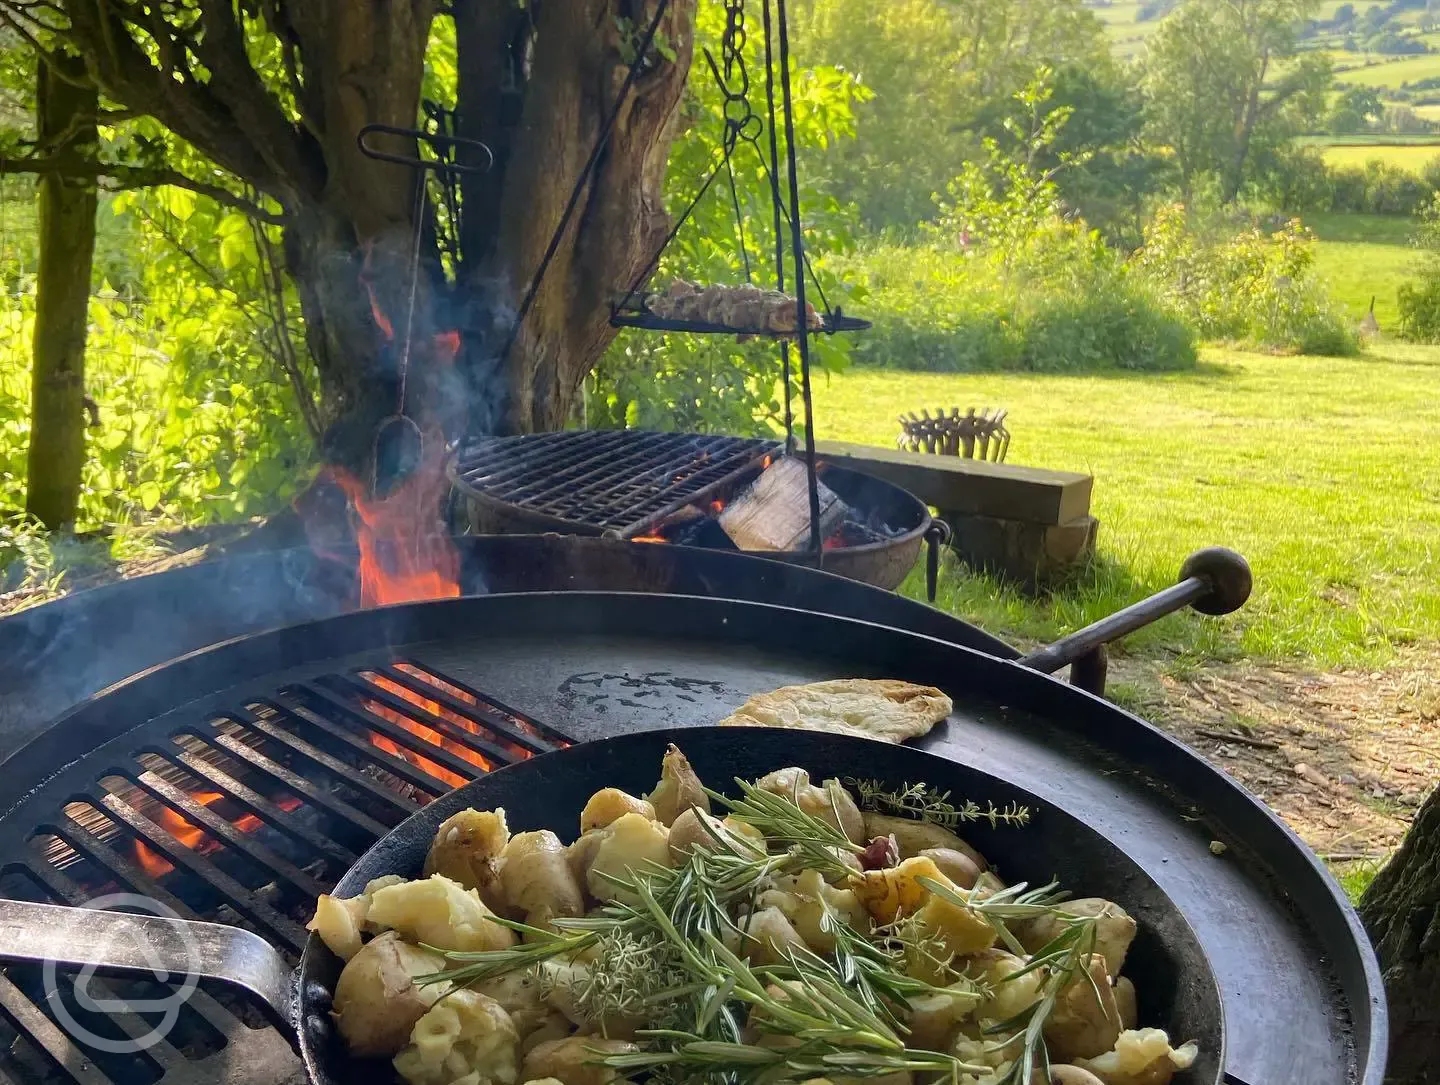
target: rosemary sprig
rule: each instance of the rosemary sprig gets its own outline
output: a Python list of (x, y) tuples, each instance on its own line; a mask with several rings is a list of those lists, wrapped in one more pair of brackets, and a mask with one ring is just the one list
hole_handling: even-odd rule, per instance
[(1018, 827), (1028, 824), (1031, 814), (1028, 808), (1017, 803), (1009, 803), (1002, 809), (987, 801), (985, 808), (968, 799), (958, 805), (952, 802), (948, 791), (940, 792), (923, 783), (905, 783), (895, 790), (876, 779), (847, 778), (843, 783), (859, 795), (859, 804), (862, 808), (933, 823), (953, 830), (963, 823), (986, 821), (994, 828), (1002, 824)]
[(748, 782), (736, 779), (742, 797), (734, 798), (706, 789), (712, 799), (728, 808), (733, 816), (761, 832), (768, 841), (790, 850), (799, 858), (801, 867), (817, 869), (828, 878), (849, 876), (854, 870), (838, 857), (844, 853), (858, 855), (864, 848), (852, 842), (835, 826), (809, 813), (800, 807), (796, 798), (765, 791)]
[[(1020, 1014), (991, 1026), (985, 1031), (989, 1034), (1011, 1034), (995, 1045), (994, 1050), (1006, 1050), (1014, 1044), (1017, 1036), (1021, 1037), (1021, 1050), (1006, 1074), (996, 1085), (1037, 1085), (1050, 1080), (1050, 1063), (1043, 1032), (1045, 1025), (1055, 1010), (1060, 994), (1079, 975), (1083, 975), (1094, 989), (1095, 982), (1086, 966), (1095, 949), (1097, 917), (1066, 917), (1071, 920), (1064, 931), (1034, 954), (1026, 967), (1008, 976), (1011, 980), (1041, 968), (1046, 970), (1040, 999)], [(1036, 1080), (1034, 1067), (1038, 1059), (1043, 1074)], [(1097, 989), (1095, 996), (1100, 1003), (1101, 997)], [(1023, 1024), (1023, 1032), (1014, 1031)]]
[(931, 893), (969, 910), (989, 922), (1010, 951), (1018, 955), (1025, 955), (1025, 951), (1007, 925), (1007, 921), (1020, 920), (1056, 914), (1058, 904), (1069, 895), (1057, 889), (1059, 883), (1053, 882), (1033, 890), (1027, 889), (1027, 883), (1022, 882), (982, 896), (982, 890), (962, 890), (925, 876), (919, 876), (916, 881)]

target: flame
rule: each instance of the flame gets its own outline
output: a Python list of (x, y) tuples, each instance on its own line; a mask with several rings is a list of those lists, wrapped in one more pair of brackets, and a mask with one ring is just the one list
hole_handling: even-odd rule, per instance
[[(220, 850), (223, 845), (206, 836), (205, 832), (168, 806), (160, 805), (154, 819), (157, 825), (171, 835), (178, 843), (201, 856)], [(142, 869), (153, 878), (159, 878), (174, 870), (174, 865), (144, 842), (137, 839), (134, 843), (135, 857)], [(247, 812), (231, 823), (237, 830), (247, 833), (257, 831), (264, 822), (256, 815)], [(189, 792), (195, 802), (208, 807), (225, 798), (220, 792), (202, 790)], [(275, 805), (284, 812), (292, 812), (302, 805), (301, 800), (293, 796), (284, 796), (275, 799)]]
[(762, 461), (762, 471), (769, 468), (772, 464), (773, 461), (772, 456), (767, 454)]
[(390, 494), (382, 498), (371, 496), (366, 486), (353, 475), (338, 467), (327, 468), (331, 477), (346, 493), (358, 515), (360, 602), (361, 608), (459, 596), (459, 553), (439, 522), (439, 509), (449, 483), (444, 470), (445, 445), (442, 435), (435, 431), (425, 435), (421, 463)]
[[(401, 662), (394, 665), (396, 669), (444, 692), (455, 699), (471, 705), (477, 705), (481, 703), (477, 696), (413, 664)], [(531, 722), (487, 702), (485, 707), (491, 712), (504, 718), (515, 729), (551, 745), (567, 746), (571, 743), (547, 735)], [(531, 756), (523, 746), (512, 745), (501, 736), (499, 742), (522, 756)], [(471, 720), (457, 721), (470, 730)], [(407, 693), (407, 698), (417, 698), (417, 694)]]
[(438, 333), (433, 339), (436, 355), (445, 362), (452, 362), (458, 354), (461, 346), (461, 339), (459, 331), (454, 330)]
[(710, 501), (709, 508), (712, 515), (717, 515), (725, 509), (727, 503), (723, 500), (718, 498)]
[(629, 541), (636, 543), (657, 544), (664, 544), (669, 541), (662, 536), (658, 535), (642, 535), (640, 536), (633, 536)]

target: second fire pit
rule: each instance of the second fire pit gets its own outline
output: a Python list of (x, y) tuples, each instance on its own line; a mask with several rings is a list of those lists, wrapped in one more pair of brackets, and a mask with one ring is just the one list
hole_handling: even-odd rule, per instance
[[(574, 431), (518, 437), (481, 439), (464, 447), (455, 470), (456, 519), (461, 529), (478, 534), (553, 532), (584, 535), (612, 535), (637, 541), (735, 549), (714, 518), (784, 454), (779, 442), (709, 435), (651, 433), (640, 431)], [(831, 572), (890, 590), (898, 586), (915, 563), (931, 521), (928, 508), (914, 496), (891, 483), (821, 462), (820, 480), (848, 506), (849, 514), (825, 540), (824, 567)], [(750, 552), (756, 556), (794, 563), (813, 564), (813, 555), (804, 550)]]

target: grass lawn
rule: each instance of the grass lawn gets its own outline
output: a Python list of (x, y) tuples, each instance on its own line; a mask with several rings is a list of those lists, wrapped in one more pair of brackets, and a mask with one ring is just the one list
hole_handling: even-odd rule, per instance
[(1371, 160), (1379, 160), (1419, 176), (1426, 165), (1440, 156), (1440, 143), (1432, 141), (1425, 143), (1338, 143), (1326, 146), (1322, 153), (1326, 164), (1333, 167), (1362, 167)]
[(1333, 299), (1344, 307), (1357, 322), (1368, 309), (1371, 297), (1375, 297), (1375, 311), (1382, 330), (1394, 330), (1398, 324), (1397, 288), (1414, 277), (1417, 254), (1408, 243), (1415, 224), (1406, 216), (1312, 213), (1302, 216), (1319, 237), (1315, 259), (1316, 270), (1327, 282)]
[(816, 395), (821, 437), (891, 445), (899, 413), (926, 405), (1002, 405), (1011, 411), (1013, 463), (1088, 471), (1096, 476), (1093, 512), (1101, 519), (1100, 560), (1067, 591), (1037, 603), (991, 581), (952, 570), (943, 583), (942, 604), (1000, 634), (1016, 639), (1049, 639), (1170, 583), (1187, 552), (1218, 543), (1244, 552), (1256, 571), (1256, 593), (1241, 614), (1211, 623), (1187, 614), (1131, 637), (1128, 651), (1165, 656), (1181, 668), (1208, 656), (1301, 660), (1321, 666), (1382, 661), (1401, 643), (1440, 639), (1440, 399), (1440, 349), (1384, 345), (1362, 358), (1288, 357), (1209, 351), (1197, 372), (1164, 375), (1071, 377), (1018, 374), (943, 375), (856, 369), (818, 384)]

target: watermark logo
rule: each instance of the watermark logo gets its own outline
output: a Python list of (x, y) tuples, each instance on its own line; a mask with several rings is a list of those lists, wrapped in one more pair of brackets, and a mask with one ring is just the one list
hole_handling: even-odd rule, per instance
[[(96, 1050), (119, 1054), (132, 1054), (143, 1051), (165, 1038), (177, 1022), (180, 1009), (195, 991), (198, 981), (195, 974), (201, 963), (201, 951), (189, 929), (179, 924), (168, 929), (164, 946), (152, 943), (142, 923), (120, 925), (97, 949), (95, 959), (114, 964), (122, 962), (149, 969), (157, 983), (180, 982), (160, 999), (126, 999), (116, 997), (103, 980), (97, 980), (95, 964), (86, 964), (74, 977), (60, 975), (55, 960), (44, 961), (43, 980), (47, 998), (60, 1026), (74, 1039)], [(60, 997), (62, 983), (73, 983), (74, 1002), (90, 1013), (113, 1016), (124, 1014), (143, 1026), (147, 1021), (137, 1015), (160, 1014), (159, 1020), (146, 1031), (121, 1038), (99, 1035), (76, 1020), (66, 1001)], [(87, 902), (88, 909), (137, 913), (178, 921), (182, 917), (162, 903), (140, 894), (116, 893)]]

